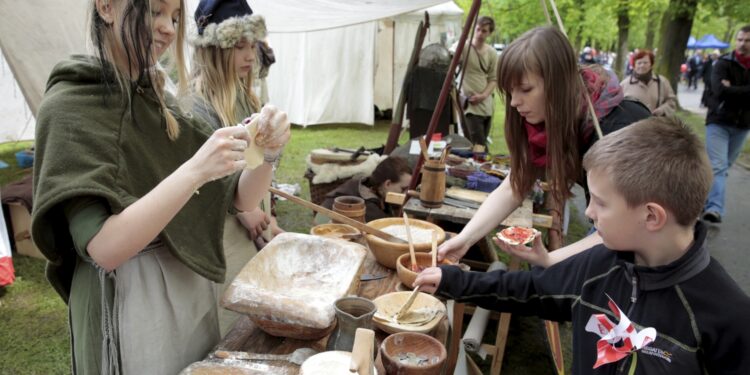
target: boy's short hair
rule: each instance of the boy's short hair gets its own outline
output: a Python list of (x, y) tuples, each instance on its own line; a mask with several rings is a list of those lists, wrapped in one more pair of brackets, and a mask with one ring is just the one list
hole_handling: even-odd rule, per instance
[(478, 18), (477, 23), (480, 27), (487, 25), (489, 26), (490, 33), (493, 33), (495, 30), (495, 20), (488, 16), (482, 16)]
[(675, 216), (676, 221), (683, 226), (692, 226), (700, 215), (712, 183), (713, 173), (704, 146), (698, 137), (677, 118), (651, 117), (640, 121), (608, 135), (597, 141), (585, 155), (583, 159), (583, 167), (588, 171), (596, 170), (607, 172), (615, 188), (624, 198), (628, 205), (632, 207), (649, 202), (654, 202), (661, 205)]

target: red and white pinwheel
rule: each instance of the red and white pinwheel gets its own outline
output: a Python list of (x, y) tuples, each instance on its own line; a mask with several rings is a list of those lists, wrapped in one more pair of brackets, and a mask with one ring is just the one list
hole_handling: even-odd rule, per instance
[(643, 329), (639, 333), (628, 318), (617, 305), (608, 295), (609, 300), (608, 304), (610, 309), (619, 321), (616, 325), (608, 319), (605, 314), (593, 314), (585, 327), (586, 331), (600, 335), (601, 339), (597, 341), (597, 360), (593, 367), (596, 368), (605, 364), (616, 362), (636, 351), (650, 344), (656, 339), (657, 333), (655, 329), (651, 327)]

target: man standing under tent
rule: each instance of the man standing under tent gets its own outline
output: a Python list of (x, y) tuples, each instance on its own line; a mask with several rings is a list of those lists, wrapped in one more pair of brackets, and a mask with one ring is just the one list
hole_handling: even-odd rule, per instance
[[(465, 136), (475, 145), (479, 144), (487, 148), (487, 140), (490, 130), (494, 108), (493, 92), (497, 86), (496, 70), (497, 60), (497, 54), (493, 47), (486, 43), (487, 38), (495, 31), (495, 22), (491, 17), (481, 16), (477, 20), (472, 41), (468, 47), (463, 49), (462, 59), (466, 59), (463, 75), (464, 75), (461, 90), (463, 96), (461, 103), (466, 115)], [(463, 97), (467, 98), (468, 103), (464, 103)], [(468, 59), (465, 58), (468, 52)]]
[(750, 100), (750, 23), (739, 30), (736, 37), (736, 49), (718, 58), (712, 67), (711, 83), (712, 95), (706, 119), (706, 148), (712, 166), (714, 180), (704, 210), (703, 220), (715, 223), (720, 223), (724, 214), (725, 186), (728, 171), (737, 158), (750, 131), (750, 111), (746, 108)]

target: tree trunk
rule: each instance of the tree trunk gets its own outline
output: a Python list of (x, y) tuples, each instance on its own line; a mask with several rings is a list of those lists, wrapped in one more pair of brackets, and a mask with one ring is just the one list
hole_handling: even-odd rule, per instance
[(659, 26), (659, 12), (655, 10), (650, 11), (647, 19), (645, 48), (653, 51), (655, 44), (655, 36), (656, 30)]
[(630, 21), (628, 13), (629, 9), (628, 3), (624, 0), (620, 0), (618, 10), (618, 43), (617, 54), (614, 66), (615, 73), (621, 78), (623, 78), (625, 74), (624, 63), (629, 51), (628, 48), (628, 37)]
[(735, 35), (734, 36), (734, 31), (735, 23), (734, 19), (730, 17), (728, 17), (727, 27), (727, 31), (724, 35), (724, 37), (723, 41), (730, 43), (733, 39)]
[(679, 73), (681, 64), (685, 61), (685, 51), (699, 0), (670, 0), (669, 5), (663, 16), (660, 35), (662, 35), (659, 45), (659, 54), (661, 58), (657, 60), (656, 72), (666, 77), (676, 92), (678, 88)]

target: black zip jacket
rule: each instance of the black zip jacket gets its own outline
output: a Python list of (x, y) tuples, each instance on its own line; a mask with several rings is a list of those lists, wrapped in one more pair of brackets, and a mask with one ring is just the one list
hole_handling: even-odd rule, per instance
[[(736, 59), (733, 51), (721, 56), (713, 65), (711, 76), (711, 94), (707, 103), (709, 109), (706, 119), (706, 124), (718, 124), (743, 129), (750, 129), (750, 109), (748, 105), (750, 101), (750, 70), (741, 65)], [(732, 84), (729, 88), (721, 84), (721, 80), (727, 80)]]
[(601, 337), (584, 329), (592, 314), (605, 313), (614, 323), (618, 321), (607, 306), (609, 295), (633, 322), (636, 328), (654, 327), (657, 332), (657, 340), (638, 352), (636, 374), (750, 374), (750, 299), (728, 275), (720, 264), (710, 256), (705, 246), (706, 226), (699, 222), (696, 226), (694, 243), (685, 255), (671, 264), (653, 268), (633, 265), (633, 252), (611, 251), (601, 244), (546, 269), (536, 268), (530, 271), (508, 272), (463, 272), (454, 266), (441, 266), (443, 276), (436, 295), (463, 302), (470, 302), (488, 309), (526, 315), (535, 315), (548, 320), (573, 322), (573, 374), (627, 374), (633, 356), (628, 356), (620, 361), (593, 369), (596, 358), (596, 343)]

